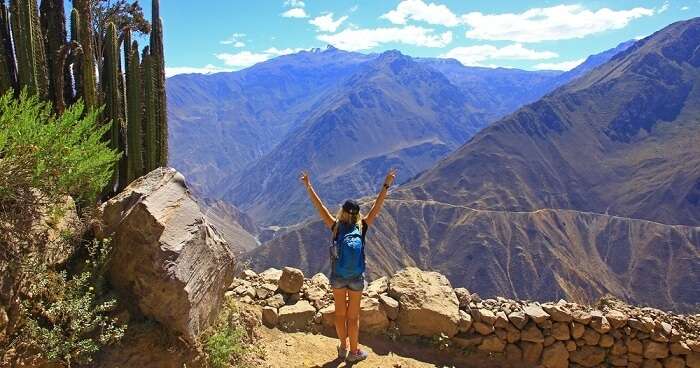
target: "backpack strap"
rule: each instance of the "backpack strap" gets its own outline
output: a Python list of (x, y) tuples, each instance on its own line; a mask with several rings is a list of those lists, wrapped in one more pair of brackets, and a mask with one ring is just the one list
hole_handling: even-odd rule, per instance
[(332, 241), (337, 241), (339, 220), (336, 219), (331, 229), (332, 231)]
[(367, 222), (363, 219), (362, 220), (362, 225), (361, 236), (363, 244), (365, 243), (365, 237), (368, 227), (368, 226)]

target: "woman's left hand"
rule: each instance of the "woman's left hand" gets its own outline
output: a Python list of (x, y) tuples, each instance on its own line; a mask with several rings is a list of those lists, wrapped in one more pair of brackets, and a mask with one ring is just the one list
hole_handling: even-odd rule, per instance
[(395, 179), (397, 170), (396, 168), (391, 168), (385, 179), (384, 185), (391, 186)]

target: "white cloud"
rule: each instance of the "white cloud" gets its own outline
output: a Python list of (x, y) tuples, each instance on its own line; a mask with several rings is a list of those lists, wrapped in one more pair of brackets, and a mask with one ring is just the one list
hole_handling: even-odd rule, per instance
[(690, 9), (689, 6), (683, 6), (680, 8), (682, 11), (686, 11)]
[(445, 58), (452, 58), (456, 59), (466, 66), (485, 66), (483, 62), (489, 60), (540, 60), (558, 57), (557, 53), (550, 51), (539, 51), (526, 48), (521, 44), (512, 44), (501, 48), (491, 45), (481, 45), (461, 47), (456, 47), (438, 57)]
[(188, 74), (192, 73), (205, 74), (209, 74), (213, 73), (222, 72), (232, 71), (234, 69), (230, 69), (218, 67), (211, 64), (209, 64), (203, 67), (165, 67), (165, 73), (166, 77), (170, 77), (179, 74)]
[[(220, 41), (220, 44), (235, 44), (238, 42), (242, 42), (241, 40), (247, 36), (243, 33), (233, 33), (230, 37), (224, 40)], [(235, 46), (238, 47), (240, 46)]]
[(348, 16), (340, 16), (337, 20), (333, 21), (333, 13), (330, 13), (317, 17), (309, 21), (309, 23), (317, 27), (318, 31), (325, 32), (335, 32), (340, 25), (346, 20), (348, 19)]
[(278, 49), (273, 47), (261, 52), (242, 51), (235, 53), (221, 53), (215, 54), (215, 57), (222, 61), (227, 65), (237, 69), (244, 68), (277, 56), (285, 55), (295, 53), (305, 49), (301, 48), (292, 48)]
[(553, 7), (543, 8), (533, 8), (521, 13), (484, 14), (479, 12), (474, 12), (463, 15), (462, 19), (471, 29), (466, 32), (466, 37), (475, 39), (494, 40), (508, 40), (518, 42), (535, 42), (579, 38), (603, 31), (622, 28), (628, 25), (630, 21), (641, 17), (654, 15), (654, 9), (639, 7), (627, 10), (615, 11), (605, 7), (595, 11), (589, 10), (580, 5), (558, 5)]
[(669, 9), (670, 7), (670, 3), (667, 1), (666, 0), (658, 10), (657, 13), (659, 14), (663, 13)]
[(357, 5), (355, 5), (353, 6), (349, 9), (350, 14), (351, 13), (353, 13), (358, 10), (359, 6)]
[(293, 7), (294, 8), (301, 7), (301, 8), (305, 7), (305, 3), (303, 1), (299, 0), (286, 0), (284, 3), (285, 6)]
[(436, 34), (433, 29), (429, 29), (413, 26), (366, 29), (347, 29), (335, 34), (326, 34), (317, 36), (317, 39), (332, 45), (340, 49), (351, 51), (365, 50), (373, 48), (381, 44), (393, 42), (426, 47), (444, 47), (452, 42), (452, 32), (448, 31), (440, 34)]
[(445, 5), (438, 5), (434, 3), (427, 4), (421, 0), (405, 0), (397, 5), (396, 9), (390, 11), (384, 14), (380, 18), (386, 19), (395, 24), (406, 24), (408, 18), (417, 21), (423, 21), (432, 24), (448, 26), (450, 27), (458, 25), (460, 22), (459, 18)]
[(234, 43), (234, 47), (239, 48), (245, 47), (245, 43), (241, 41), (238, 41)]
[(308, 16), (303, 8), (293, 8), (288, 10), (281, 14), (283, 16), (281, 17), (292, 18), (304, 18), (308, 17)]
[(576, 67), (585, 61), (585, 59), (579, 59), (577, 60), (565, 61), (561, 62), (547, 63), (540, 63), (535, 65), (534, 68), (540, 70), (555, 70), (568, 71)]

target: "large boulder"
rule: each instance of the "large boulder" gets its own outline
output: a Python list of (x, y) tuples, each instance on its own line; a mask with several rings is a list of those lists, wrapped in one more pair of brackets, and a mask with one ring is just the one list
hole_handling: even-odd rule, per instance
[(278, 286), (280, 290), (286, 293), (291, 294), (298, 293), (301, 289), (303, 285), (304, 280), (304, 276), (302, 271), (296, 268), (288, 267), (284, 267), (280, 276)]
[(360, 330), (368, 333), (377, 334), (385, 332), (389, 326), (389, 320), (385, 311), (381, 306), (379, 301), (375, 298), (371, 298), (362, 298), (360, 309)]
[(207, 221), (186, 185), (184, 176), (172, 168), (161, 167), (134, 181), (119, 194), (100, 206), (101, 223), (97, 232), (98, 237), (113, 236), (113, 252), (108, 274), (111, 284), (144, 315), (153, 318), (170, 330), (180, 334), (188, 341), (194, 342), (199, 334), (208, 327), (218, 313), (227, 287), (232, 282), (234, 257), (231, 249), (218, 232)]
[(450, 283), (445, 276), (435, 272), (422, 271), (418, 268), (410, 267), (397, 272), (389, 281), (389, 295), (398, 301), (400, 306), (397, 321), (400, 333), (404, 335), (416, 335), (429, 336), (438, 335), (442, 333), (450, 337), (454, 336), (458, 331), (458, 324), (460, 320), (459, 309), (459, 303)]
[(306, 300), (301, 300), (292, 305), (286, 305), (278, 309), (279, 310), (277, 322), (280, 329), (287, 331), (297, 331), (304, 330), (313, 323), (313, 320), (317, 310)]

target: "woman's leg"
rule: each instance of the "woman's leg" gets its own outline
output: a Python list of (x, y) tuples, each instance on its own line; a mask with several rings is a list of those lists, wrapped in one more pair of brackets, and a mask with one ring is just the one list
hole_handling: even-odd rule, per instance
[(346, 296), (348, 289), (343, 288), (339, 289), (334, 288), (333, 293), (335, 305), (335, 326), (338, 338), (342, 347), (347, 347), (347, 339), (348, 333), (346, 324), (347, 308), (347, 300)]
[(348, 289), (348, 293), (349, 299), (347, 311), (347, 331), (350, 342), (350, 351), (355, 352), (358, 350), (359, 329), (359, 320), (360, 306), (362, 294), (362, 291), (355, 291)]

